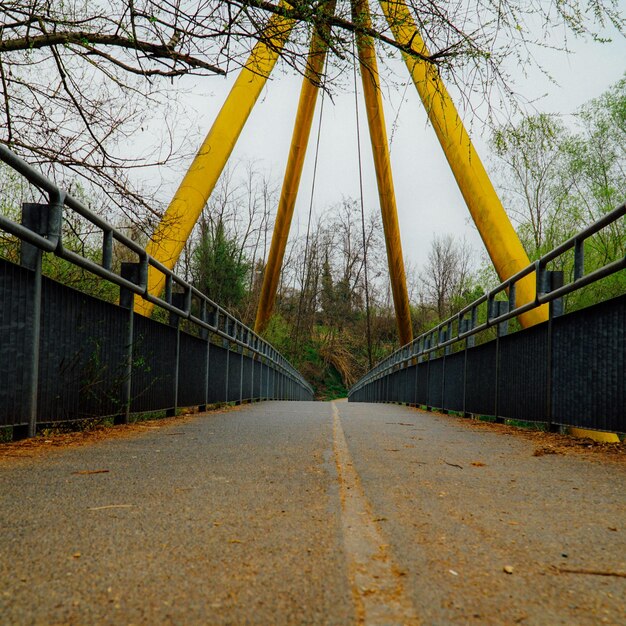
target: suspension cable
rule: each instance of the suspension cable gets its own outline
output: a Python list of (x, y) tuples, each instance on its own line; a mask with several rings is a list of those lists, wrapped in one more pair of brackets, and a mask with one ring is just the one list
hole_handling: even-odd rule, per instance
[(305, 245), (305, 249), (302, 278), (301, 282), (302, 286), (299, 300), (296, 324), (295, 343), (296, 352), (299, 342), (300, 326), (303, 303), (305, 295), (309, 282), (310, 272), (306, 270), (309, 257), (309, 250), (311, 223), (317, 172), (321, 131), (325, 99), (325, 89), (326, 77), (325, 70), (327, 62), (325, 62), (324, 74), (320, 86), (322, 92), (321, 96), (320, 111), (318, 122), (315, 152), (314, 163), (311, 187)]
[(370, 308), (369, 289), (366, 234), (364, 210), (364, 201), (363, 180), (361, 150), (360, 125), (357, 81), (356, 58), (355, 36), (353, 40), (353, 69), (355, 104), (355, 109), (358, 162), (359, 180), (360, 200), (362, 235), (364, 272), (366, 311), (367, 347), (368, 353), (369, 369), (373, 367), (371, 332), (371, 323)]

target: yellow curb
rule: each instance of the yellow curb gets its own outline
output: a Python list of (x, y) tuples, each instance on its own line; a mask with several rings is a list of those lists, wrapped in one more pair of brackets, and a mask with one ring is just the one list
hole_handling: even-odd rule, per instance
[(569, 430), (569, 434), (576, 437), (593, 439), (594, 441), (606, 443), (619, 443), (620, 440), (617, 434), (609, 432), (590, 430), (571, 427)]

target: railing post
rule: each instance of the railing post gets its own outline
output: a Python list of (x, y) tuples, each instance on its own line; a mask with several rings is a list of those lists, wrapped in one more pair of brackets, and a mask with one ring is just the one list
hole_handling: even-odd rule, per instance
[(226, 350), (226, 364), (225, 387), (225, 401), (228, 402), (230, 401), (229, 396), (229, 386), (230, 364), (230, 341), (223, 339), (223, 346)]
[[(463, 417), (470, 417), (471, 414), (467, 411), (467, 372), (468, 350), (469, 339), (474, 337), (465, 337), (464, 354), (463, 381)], [(459, 320), (459, 334), (463, 334), (472, 330), (473, 315), (469, 320), (463, 317)]]
[[(464, 417), (471, 417), (473, 413), (467, 411), (466, 399), (467, 391), (467, 372), (468, 350), (471, 348), (475, 347), (476, 336), (473, 334), (466, 338), (465, 349), (464, 381)], [(468, 321), (468, 331), (474, 329), (477, 324), (477, 306), (472, 306), (470, 314), (470, 318)]]
[(243, 382), (244, 376), (243, 377), (244, 366), (244, 349), (243, 345), (239, 345), (241, 355), (240, 360), (240, 370), (239, 393), (239, 405), (243, 404)]
[[(13, 439), (18, 439), (35, 436), (36, 432), (38, 412), (39, 366), (41, 323), (42, 255), (42, 250), (22, 240), (21, 245), (20, 262), (23, 267), (33, 271), (32, 312), (30, 355), (29, 388), (26, 397), (26, 404), (28, 419), (28, 427), (18, 426), (13, 426)], [(50, 207), (45, 204), (23, 203), (22, 208), (22, 225), (43, 236), (48, 234), (47, 212)]]
[[(442, 378), (441, 405), (441, 412), (447, 415), (448, 411), (445, 405), (445, 397), (446, 375), (446, 365), (447, 357), (450, 353), (451, 350), (451, 346), (445, 346), (444, 349), (442, 367)], [(450, 337), (451, 329), (449, 325), (445, 326), (440, 333), (440, 342), (443, 343), (447, 341)]]
[[(561, 428), (553, 423), (553, 406), (552, 399), (553, 377), (552, 367), (553, 359), (552, 355), (553, 347), (553, 319), (563, 314), (564, 310), (563, 302), (562, 298), (558, 298), (549, 303), (549, 315), (547, 327), (547, 373), (546, 396), (546, 419), (549, 432), (558, 432)], [(564, 281), (564, 275), (562, 271), (551, 271), (540, 267), (537, 281), (541, 288), (537, 290), (542, 294), (547, 293), (562, 286)], [(575, 275), (584, 275), (584, 247), (581, 242), (577, 241), (575, 248)]]
[(584, 247), (585, 239), (576, 239), (574, 246), (574, 280), (576, 281), (584, 276)]
[(413, 403), (416, 408), (418, 405), (417, 399), (418, 379), (420, 358), (418, 357), (419, 349), (419, 344), (416, 344), (414, 363), (415, 370), (415, 374), (413, 384)]
[(252, 351), (250, 359), (251, 364), (250, 369), (251, 373), (250, 374), (250, 402), (254, 402), (254, 365), (256, 362), (256, 339), (253, 338), (248, 340), (252, 347)]
[[(180, 318), (178, 314), (170, 312), (169, 319), (169, 325), (176, 329), (176, 336), (175, 359), (173, 388), (174, 390), (174, 407), (166, 410), (166, 416), (170, 417), (175, 416), (178, 408), (178, 391), (179, 383), (180, 361)], [(184, 309), (186, 301), (186, 293), (172, 292), (170, 303), (174, 306), (180, 309)]]
[[(470, 326), (470, 330), (472, 330), (476, 327), (477, 323), (477, 307), (475, 306), (471, 309)], [(476, 335), (472, 335), (467, 338), (467, 347), (470, 348), (475, 347)]]
[[(204, 398), (205, 400), (204, 405), (199, 406), (199, 411), (206, 411), (207, 406), (209, 403), (209, 387), (210, 365), (210, 334), (209, 330), (205, 328), (200, 328), (200, 338), (206, 341), (205, 372), (205, 383)], [(203, 299), (200, 305), (200, 318), (203, 322), (208, 323), (207, 301)]]
[[(428, 410), (429, 412), (432, 408), (430, 404), (430, 367), (431, 353), (427, 352), (426, 383), (426, 400), (425, 404), (427, 412)], [(425, 338), (425, 349), (427, 350), (430, 348), (431, 340), (431, 335)]]
[[(508, 319), (503, 322), (498, 322), (496, 329), (496, 350), (495, 385), (494, 414), (497, 423), (504, 423), (504, 418), (499, 416), (500, 388), (500, 338), (508, 333)], [(490, 302), (491, 306), (491, 317), (496, 318), (508, 312), (509, 308), (509, 301), (497, 301), (491, 298)]]
[[(124, 287), (120, 287), (120, 296), (119, 301), (120, 307), (128, 310), (128, 323), (126, 339), (125, 366), (125, 374), (122, 386), (122, 404), (124, 408), (123, 412), (114, 417), (114, 424), (125, 424), (129, 423), (131, 404), (132, 374), (134, 342), (134, 294), (131, 290)], [(120, 276), (125, 279), (136, 284), (140, 283), (140, 263), (128, 262), (122, 262)]]

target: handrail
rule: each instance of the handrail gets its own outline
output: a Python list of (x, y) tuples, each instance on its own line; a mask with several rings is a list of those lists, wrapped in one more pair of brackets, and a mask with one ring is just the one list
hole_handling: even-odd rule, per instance
[[(584, 271), (584, 242), (592, 236), (626, 215), (626, 203), (624, 203), (538, 259), (465, 307), (460, 311), (419, 336), (410, 343), (403, 346), (378, 363), (350, 389), (349, 396), (374, 380), (382, 377), (413, 360), (427, 355), (457, 343), (489, 328), (494, 327), (532, 309), (551, 302), (565, 295), (626, 268), (626, 257), (611, 261), (587, 274)], [(574, 250), (574, 278), (568, 283), (552, 289), (546, 285), (546, 268), (548, 264), (572, 249)], [(535, 273), (537, 285), (535, 300), (517, 306), (515, 299), (515, 286), (521, 279)], [(504, 292), (509, 309), (501, 312), (491, 304), (497, 302), (496, 298)], [(487, 303), (487, 320), (480, 324), (476, 322), (478, 307)]]
[[(20, 174), (47, 196), (51, 211), (50, 217), (58, 224), (55, 236), (46, 237), (0, 214), (0, 229), (13, 235), (46, 252), (50, 252), (112, 283), (129, 290), (163, 309), (191, 322), (202, 329), (208, 330), (226, 340), (258, 355), (271, 362), (275, 368), (285, 373), (294, 379), (312, 394), (313, 389), (291, 363), (270, 344), (230, 313), (150, 255), (139, 245), (63, 190), (0, 142), (0, 160)], [(101, 230), (103, 238), (102, 263), (98, 263), (64, 247), (60, 227), (63, 211), (67, 208), (80, 215)], [(113, 239), (138, 255), (141, 267), (139, 285), (124, 278), (111, 269)], [(166, 299), (147, 293), (147, 265), (154, 267), (165, 276), (170, 289), (166, 289)], [(192, 299), (199, 301), (202, 311), (211, 310), (216, 323), (212, 324), (192, 314)], [(171, 286), (172, 282), (183, 289), (185, 306), (181, 309), (171, 303)]]

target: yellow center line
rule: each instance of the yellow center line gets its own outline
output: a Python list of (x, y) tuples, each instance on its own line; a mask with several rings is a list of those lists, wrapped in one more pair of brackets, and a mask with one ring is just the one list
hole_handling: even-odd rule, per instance
[(353, 597), (355, 604), (358, 622), (367, 626), (385, 624), (415, 625), (419, 623), (415, 610), (405, 592), (402, 573), (394, 562), (389, 548), (376, 522), (349, 453), (336, 404), (331, 402), (333, 421), (333, 444), (340, 489), (343, 537)]

